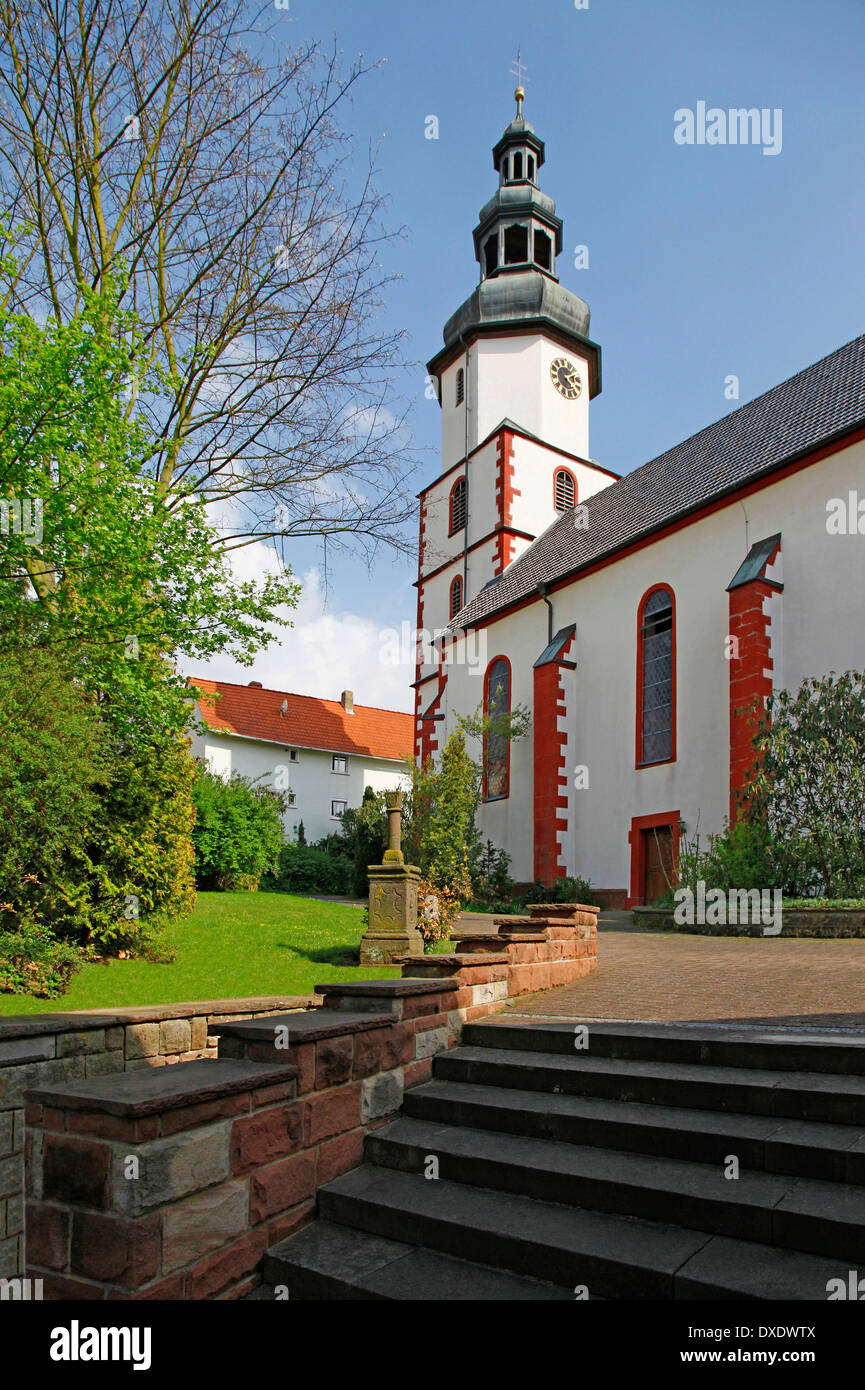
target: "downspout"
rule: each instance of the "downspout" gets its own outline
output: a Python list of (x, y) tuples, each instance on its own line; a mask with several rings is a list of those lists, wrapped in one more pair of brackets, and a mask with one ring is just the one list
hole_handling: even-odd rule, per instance
[(552, 602), (548, 597), (549, 587), (547, 583), (543, 583), (538, 586), (538, 592), (548, 609), (548, 640), (547, 645), (551, 645), (553, 638), (553, 607)]
[(468, 535), (470, 511), (469, 502), (469, 480), (468, 471), (469, 441), (469, 349), (460, 331), (459, 340), (465, 352), (464, 385), (464, 408), (465, 420), (464, 443), (464, 472), (466, 499), (466, 517), (464, 529), (463, 564), (463, 604), (468, 603)]

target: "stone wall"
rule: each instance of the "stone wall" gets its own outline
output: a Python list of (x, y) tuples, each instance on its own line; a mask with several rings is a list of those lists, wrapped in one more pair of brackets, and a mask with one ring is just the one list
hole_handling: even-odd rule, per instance
[(0, 1017), (0, 1279), (23, 1273), (24, 1091), (34, 1086), (80, 1081), (108, 1074), (165, 1066), (217, 1055), (217, 1038), (211, 1027), (228, 1018), (248, 1018), (310, 1006), (311, 997), (271, 996), (255, 998), (196, 1002), (101, 1012), (92, 1011)]
[[(26, 1166), (25, 1275), (42, 1281), (45, 1296), (54, 1299), (239, 1298), (256, 1287), (265, 1250), (315, 1216), (317, 1189), (362, 1162), (364, 1136), (399, 1112), (405, 1089), (431, 1078), (434, 1057), (459, 1041), (464, 1023), (502, 1010), (509, 997), (571, 981), (588, 973), (597, 964), (597, 910), (572, 903), (533, 907), (530, 918), (502, 920), (487, 937), (472, 933), (454, 954), (405, 958), (402, 979), (360, 980), (317, 987), (323, 1007), (310, 1009), (240, 1008), (213, 1005), (204, 1032), (219, 1042), (216, 1058), (153, 1050), (191, 1042), (193, 1033), (163, 1026), (178, 1019), (134, 1019), (121, 1028), (116, 1018), (43, 1035), (54, 1047), (54, 1074), (27, 1078), (24, 1138)], [(88, 1070), (87, 1057), (117, 1056), (118, 1064)], [(175, 1058), (179, 1065), (160, 1069), (152, 1063)], [(7, 1070), (28, 1072), (42, 1061)], [(127, 1028), (134, 1056), (126, 1060)]]
[[(458, 1040), (466, 1005), (478, 987), (466, 982), (457, 990), (448, 981), (402, 978), (322, 986), (322, 1009), (218, 1024), (219, 1054), (217, 1060), (191, 1062), (161, 1073), (154, 1070), (33, 1087), (27, 1094), (26, 1274), (42, 1281), (46, 1299), (201, 1299), (241, 1297), (256, 1285), (265, 1250), (314, 1217), (317, 1188), (361, 1163), (364, 1134), (386, 1122), (400, 1107), (405, 1088), (430, 1078), (433, 1056)], [(477, 1016), (497, 1010), (499, 1002), (469, 1005)]]

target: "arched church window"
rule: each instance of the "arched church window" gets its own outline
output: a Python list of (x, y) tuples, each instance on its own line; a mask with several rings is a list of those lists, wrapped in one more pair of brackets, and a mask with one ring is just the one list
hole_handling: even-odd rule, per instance
[(501, 165), (503, 182), (507, 182), (509, 179), (509, 162), (508, 158), (504, 158)]
[(450, 494), (450, 533), (452, 534), (464, 528), (466, 523), (466, 508), (467, 494), (466, 481), (464, 477), (457, 480)]
[(675, 760), (675, 605), (672, 591), (666, 587), (656, 587), (643, 596), (638, 613), (637, 694), (637, 765), (641, 766)]
[(566, 469), (556, 470), (554, 482), (554, 503), (556, 511), (563, 512), (574, 507), (576, 500), (576, 487), (573, 475)]
[(514, 166), (514, 170), (513, 175), (514, 181), (521, 181), (523, 177), (523, 154), (520, 152), (515, 153), (513, 162)]
[(450, 609), (449, 616), (451, 620), (459, 613), (463, 606), (463, 582), (462, 577), (458, 575), (453, 579), (450, 589)]
[(460, 405), (464, 399), (464, 369), (459, 367), (456, 377), (456, 405)]
[(545, 270), (551, 270), (551, 250), (552, 246), (550, 237), (543, 231), (535, 230), (533, 239), (534, 247), (534, 263)]
[(483, 761), (483, 796), (486, 801), (506, 798), (509, 793), (509, 741), (505, 724), (511, 708), (511, 669), (508, 659), (501, 656), (494, 659), (488, 667), (485, 680), (484, 707), (487, 720), (484, 738)]
[(534, 182), (535, 178), (535, 156), (529, 155), (527, 159), (528, 169), (528, 177), (529, 181)]
[(506, 227), (504, 235), (504, 264), (514, 264), (525, 263), (528, 259), (528, 229), (525, 225), (516, 225)]
[(496, 234), (488, 238), (484, 245), (485, 267), (485, 271), (487, 275), (491, 274), (497, 269), (498, 263), (498, 239)]

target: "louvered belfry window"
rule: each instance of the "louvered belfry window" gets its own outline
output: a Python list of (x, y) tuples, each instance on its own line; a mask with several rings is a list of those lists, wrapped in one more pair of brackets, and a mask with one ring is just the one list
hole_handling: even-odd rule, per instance
[(461, 576), (457, 576), (453, 581), (451, 587), (450, 618), (453, 619), (460, 611), (463, 605), (463, 581)]
[(451, 506), (450, 531), (453, 533), (464, 528), (466, 523), (466, 480), (462, 478), (456, 482), (451, 494)]
[(642, 717), (641, 764), (669, 761), (672, 756), (674, 691), (673, 684), (673, 606), (671, 593), (665, 589), (658, 589), (649, 596), (645, 603), (640, 634), (642, 661)]
[(558, 470), (555, 475), (555, 509), (561, 512), (571, 509), (575, 504), (575, 487), (574, 480), (571, 474), (565, 470)]
[(464, 399), (464, 368), (459, 368), (457, 372), (456, 381), (456, 404), (461, 405)]

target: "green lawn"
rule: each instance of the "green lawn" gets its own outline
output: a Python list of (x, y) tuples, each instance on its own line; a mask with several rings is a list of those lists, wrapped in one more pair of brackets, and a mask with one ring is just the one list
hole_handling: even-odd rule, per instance
[(278, 893), (199, 893), (193, 915), (171, 927), (170, 938), (178, 950), (174, 963), (164, 965), (128, 960), (85, 966), (73, 979), (68, 992), (54, 1001), (0, 993), (0, 1015), (148, 1005), (218, 998), (311, 993), (316, 984), (348, 979), (398, 976), (398, 968), (357, 966), (357, 950), (363, 931), (363, 913), (359, 907)]

